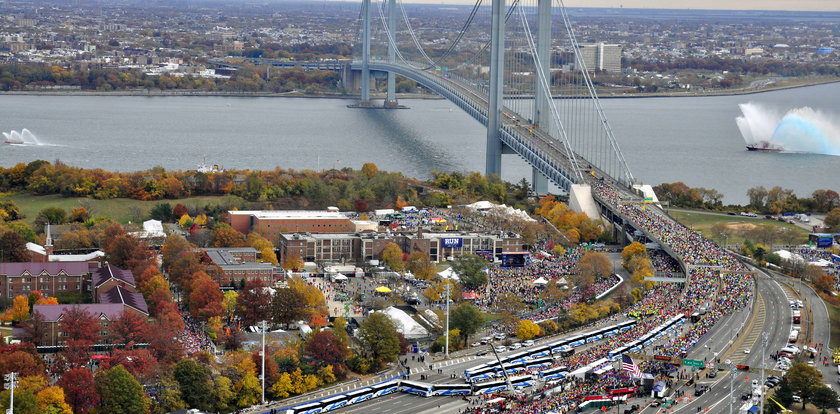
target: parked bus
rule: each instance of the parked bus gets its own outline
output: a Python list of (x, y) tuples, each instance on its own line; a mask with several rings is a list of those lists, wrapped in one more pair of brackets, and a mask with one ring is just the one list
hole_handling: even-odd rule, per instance
[(421, 396), (425, 397), (429, 397), (433, 395), (433, 385), (431, 384), (419, 382), (404, 380), (399, 381), (399, 390), (404, 392)]
[(322, 412), (322, 404), (319, 400), (315, 402), (313, 402), (295, 406), (286, 410), (286, 414), (318, 414)]
[(369, 388), (372, 390), (372, 398), (379, 397), (399, 391), (399, 381), (393, 380), (373, 385)]
[(539, 374), (540, 379), (544, 381), (548, 381), (558, 379), (562, 379), (569, 376), (568, 367), (564, 366), (558, 366), (558, 367), (540, 371)]
[(351, 391), (345, 394), (347, 397), (347, 401), (349, 405), (350, 405), (365, 401), (374, 397), (374, 393), (372, 388), (368, 387)]
[(433, 394), (431, 395), (438, 396), (465, 395), (471, 395), (472, 391), (472, 384), (433, 384)]
[(333, 410), (338, 409), (348, 404), (348, 398), (346, 394), (340, 394), (330, 397), (326, 398), (320, 401), (321, 405), (321, 412), (327, 412)]

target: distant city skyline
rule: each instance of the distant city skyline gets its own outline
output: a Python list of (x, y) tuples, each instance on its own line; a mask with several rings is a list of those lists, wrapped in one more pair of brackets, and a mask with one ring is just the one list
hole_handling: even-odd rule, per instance
[[(709, 0), (702, 2), (683, 0), (564, 0), (567, 7), (616, 8), (673, 9), (722, 10), (766, 10), (789, 11), (823, 11), (840, 12), (840, 1), (836, 0), (743, 0), (735, 2), (728, 0)], [(473, 4), (474, 0), (405, 0), (406, 3), (439, 4)], [(489, 5), (489, 0), (484, 2)]]

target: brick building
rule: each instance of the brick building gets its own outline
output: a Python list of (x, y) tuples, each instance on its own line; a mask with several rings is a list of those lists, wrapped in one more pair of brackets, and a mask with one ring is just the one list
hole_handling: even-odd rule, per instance
[(270, 263), (257, 262), (257, 251), (253, 248), (248, 247), (244, 248), (207, 248), (202, 251), (208, 264), (205, 271), (221, 286), (232, 286), (239, 283), (243, 280), (247, 282), (258, 279), (262, 280), (267, 284), (273, 283), (276, 272), (274, 266)]
[(244, 234), (255, 231), (260, 233), (270, 240), (276, 241), (279, 234), (290, 232), (333, 233), (351, 232), (355, 230), (355, 225), (349, 218), (337, 211), (229, 211), (231, 227)]
[(92, 270), (87, 262), (29, 262), (27, 263), (0, 263), (0, 292), (7, 298), (13, 298), (19, 295), (29, 295), (30, 291), (38, 290), (47, 296), (55, 296), (66, 293), (89, 291)]
[(65, 335), (60, 329), (60, 322), (62, 318), (73, 306), (78, 306), (83, 310), (91, 314), (99, 321), (100, 325), (98, 344), (104, 344), (108, 342), (107, 337), (108, 327), (111, 322), (119, 318), (123, 312), (135, 312), (146, 318), (148, 314), (139, 311), (129, 306), (117, 303), (109, 303), (107, 304), (56, 305), (37, 305), (33, 306), (33, 314), (38, 313), (43, 316), (43, 321), (46, 325), (45, 334), (41, 345), (46, 346), (63, 346), (66, 342)]

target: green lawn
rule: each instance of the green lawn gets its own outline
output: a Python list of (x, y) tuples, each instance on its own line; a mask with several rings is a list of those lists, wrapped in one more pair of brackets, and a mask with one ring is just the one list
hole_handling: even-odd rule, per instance
[(0, 200), (10, 200), (16, 203), (26, 217), (25, 222), (32, 224), (40, 211), (47, 207), (59, 207), (68, 210), (76, 207), (83, 206), (87, 208), (93, 216), (106, 216), (123, 223), (130, 221), (138, 221), (147, 220), (149, 210), (157, 204), (166, 202), (173, 206), (179, 203), (189, 208), (194, 207), (202, 207), (206, 205), (240, 206), (245, 201), (238, 196), (203, 196), (172, 200), (143, 201), (130, 199), (118, 199), (100, 200), (89, 198), (74, 197), (68, 198), (57, 195), (36, 196), (22, 193), (3, 196)]
[[(701, 212), (677, 211), (673, 210), (668, 213), (673, 217), (692, 229), (700, 231), (707, 237), (714, 239), (718, 243), (725, 243), (729, 245), (743, 243), (745, 237), (750, 230), (761, 225), (768, 225), (778, 229), (787, 229), (797, 234), (796, 243), (803, 243), (807, 242), (808, 231), (795, 225), (774, 220), (769, 220), (762, 218), (753, 218), (738, 216), (733, 216)], [(726, 239), (715, 237), (711, 234), (711, 228), (717, 224), (723, 224), (730, 230), (729, 235)]]
[(827, 302), (824, 302), (827, 308), (830, 321), (831, 330), (830, 335), (830, 347), (833, 348), (840, 346), (840, 308), (837, 307)]

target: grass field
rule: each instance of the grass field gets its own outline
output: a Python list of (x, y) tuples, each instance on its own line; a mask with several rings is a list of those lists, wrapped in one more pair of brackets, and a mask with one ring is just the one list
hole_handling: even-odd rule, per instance
[(837, 307), (827, 302), (824, 302), (827, 308), (830, 321), (831, 330), (830, 335), (830, 346), (833, 348), (840, 346), (840, 308)]
[(9, 200), (15, 202), (26, 216), (25, 222), (32, 224), (40, 211), (47, 207), (58, 207), (68, 210), (72, 208), (83, 206), (88, 209), (92, 216), (106, 216), (123, 223), (130, 221), (136, 222), (146, 220), (151, 209), (158, 203), (168, 203), (173, 206), (179, 203), (189, 208), (200, 207), (207, 205), (240, 206), (244, 204), (244, 200), (236, 196), (203, 196), (172, 200), (143, 201), (130, 199), (118, 199), (100, 200), (89, 198), (68, 198), (58, 195), (36, 196), (29, 194), (12, 194), (3, 196), (0, 200)]
[[(692, 229), (700, 231), (707, 237), (711, 238), (717, 242), (722, 244), (724, 243), (730, 245), (743, 243), (746, 233), (750, 230), (760, 225), (769, 225), (779, 229), (783, 228), (795, 232), (798, 236), (796, 243), (803, 243), (807, 242), (808, 231), (796, 225), (762, 218), (753, 218), (738, 216), (723, 215), (715, 213), (697, 212), (693, 212), (681, 210), (672, 210), (668, 213), (673, 217)], [(725, 239), (719, 240), (711, 234), (711, 228), (717, 224), (724, 224), (730, 231), (730, 235)]]

